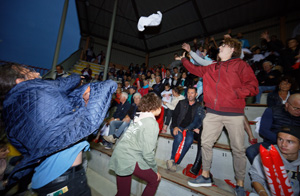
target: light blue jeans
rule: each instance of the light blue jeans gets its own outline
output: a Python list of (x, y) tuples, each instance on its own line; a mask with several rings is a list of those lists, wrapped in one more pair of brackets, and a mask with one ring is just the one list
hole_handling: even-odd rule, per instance
[(259, 92), (256, 96), (256, 100), (255, 103), (259, 104), (260, 102), (261, 96), (263, 92), (268, 90), (272, 90), (272, 91), (276, 89), (276, 86), (259, 86)]
[(128, 127), (130, 123), (129, 121), (129, 123), (122, 121), (115, 120), (110, 122), (109, 131), (109, 135), (113, 135), (114, 134), (118, 139), (122, 134)]

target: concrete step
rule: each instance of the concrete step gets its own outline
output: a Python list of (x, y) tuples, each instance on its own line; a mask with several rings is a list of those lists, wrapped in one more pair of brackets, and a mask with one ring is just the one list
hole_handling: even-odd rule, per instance
[[(229, 145), (220, 143), (217, 142), (214, 146), (213, 151), (213, 157), (211, 171), (215, 178), (220, 180), (224, 182), (225, 179), (228, 179), (235, 183), (233, 164), (233, 159), (231, 150)], [(160, 134), (158, 139), (158, 143), (156, 153), (156, 158), (158, 162), (161, 161), (165, 162), (166, 160), (170, 159), (173, 142), (173, 136), (166, 134)], [(193, 164), (196, 157), (197, 151), (197, 144), (195, 140), (194, 142), (186, 154), (179, 166), (185, 168), (189, 164)], [(245, 182), (245, 187), (247, 190), (251, 190), (251, 181), (248, 173), (246, 173)], [(246, 171), (248, 171), (251, 165), (247, 159)]]
[(249, 121), (253, 121), (255, 118), (260, 117), (261, 117), (267, 107), (267, 105), (265, 104), (247, 104), (244, 111), (245, 111), (245, 115), (246, 115)]
[[(233, 189), (228, 186), (224, 181), (220, 180), (214, 178), (216, 184), (221, 187), (202, 187), (196, 188), (187, 186), (187, 182), (190, 178), (182, 174), (183, 167), (178, 166), (178, 172), (171, 172), (166, 169), (164, 161), (157, 159), (157, 163), (159, 167), (159, 171), (162, 176), (162, 180), (158, 188), (156, 195), (185, 195), (189, 196), (196, 195), (214, 195), (218, 196), (225, 195), (233, 195)], [(115, 186), (115, 176), (113, 172), (108, 170), (108, 163), (113, 150), (107, 150), (102, 146), (98, 144), (91, 143), (91, 147), (92, 149), (88, 156), (89, 166), (88, 166), (91, 171), (92, 175), (90, 178), (88, 173), (88, 179), (93, 181), (88, 183), (92, 188), (97, 190), (97, 188), (93, 187), (102, 182), (103, 178), (105, 178), (105, 187), (110, 187), (111, 193), (103, 194), (101, 191), (102, 188), (98, 188), (98, 190), (102, 195), (115, 195), (116, 191), (113, 186)], [(134, 177), (132, 183), (131, 192), (132, 190), (132, 195), (141, 195), (143, 190), (145, 186), (144, 182)], [(95, 185), (94, 182), (98, 182)]]

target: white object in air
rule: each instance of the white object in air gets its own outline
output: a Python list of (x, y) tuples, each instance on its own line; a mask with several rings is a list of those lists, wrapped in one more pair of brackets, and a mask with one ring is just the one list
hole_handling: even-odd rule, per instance
[(138, 22), (138, 23), (137, 27), (139, 31), (143, 31), (145, 30), (145, 26), (157, 26), (161, 23), (162, 17), (162, 13), (159, 11), (157, 11), (157, 14), (153, 14), (147, 17), (143, 16), (141, 16)]

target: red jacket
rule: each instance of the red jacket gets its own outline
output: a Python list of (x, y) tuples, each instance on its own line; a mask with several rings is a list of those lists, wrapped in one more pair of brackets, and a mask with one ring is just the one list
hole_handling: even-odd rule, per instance
[(156, 115), (156, 120), (159, 126), (159, 127), (160, 133), (163, 127), (164, 121), (164, 117), (163, 119), (164, 115), (164, 109), (165, 108), (161, 107), (161, 112), (157, 117)]
[(203, 90), (205, 106), (216, 111), (238, 113), (244, 113), (245, 103), (245, 98), (249, 96), (255, 96), (258, 92), (258, 82), (250, 66), (245, 62), (239, 58), (232, 59), (225, 61), (219, 62), (206, 66), (197, 66), (193, 65), (190, 61), (185, 58), (184, 57), (181, 61), (188, 71), (196, 76), (203, 77)]
[(141, 94), (142, 98), (144, 95), (148, 94), (149, 90), (149, 88), (141, 88), (137, 91)]

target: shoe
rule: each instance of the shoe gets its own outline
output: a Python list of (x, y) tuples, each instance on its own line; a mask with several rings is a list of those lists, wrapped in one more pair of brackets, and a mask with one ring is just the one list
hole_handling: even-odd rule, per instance
[(166, 163), (167, 169), (170, 170), (170, 169), (173, 165), (174, 164), (174, 160), (167, 160)]
[(211, 178), (206, 179), (201, 175), (199, 176), (195, 179), (193, 179), (189, 181), (188, 180), (188, 185), (194, 187), (208, 186), (212, 186), (212, 182)]
[(177, 164), (174, 163), (173, 165), (169, 170), (173, 172), (176, 172), (177, 170)]
[(103, 139), (109, 142), (114, 144), (116, 141), (116, 139), (112, 136), (114, 135), (109, 135), (107, 136), (103, 136)]
[(251, 140), (249, 140), (249, 143), (252, 145), (257, 143), (257, 139), (255, 138)]
[(238, 196), (245, 196), (246, 194), (244, 188), (245, 187), (236, 186), (235, 191), (235, 195)]
[(104, 148), (107, 149), (112, 149), (113, 145), (112, 143), (107, 143)]

